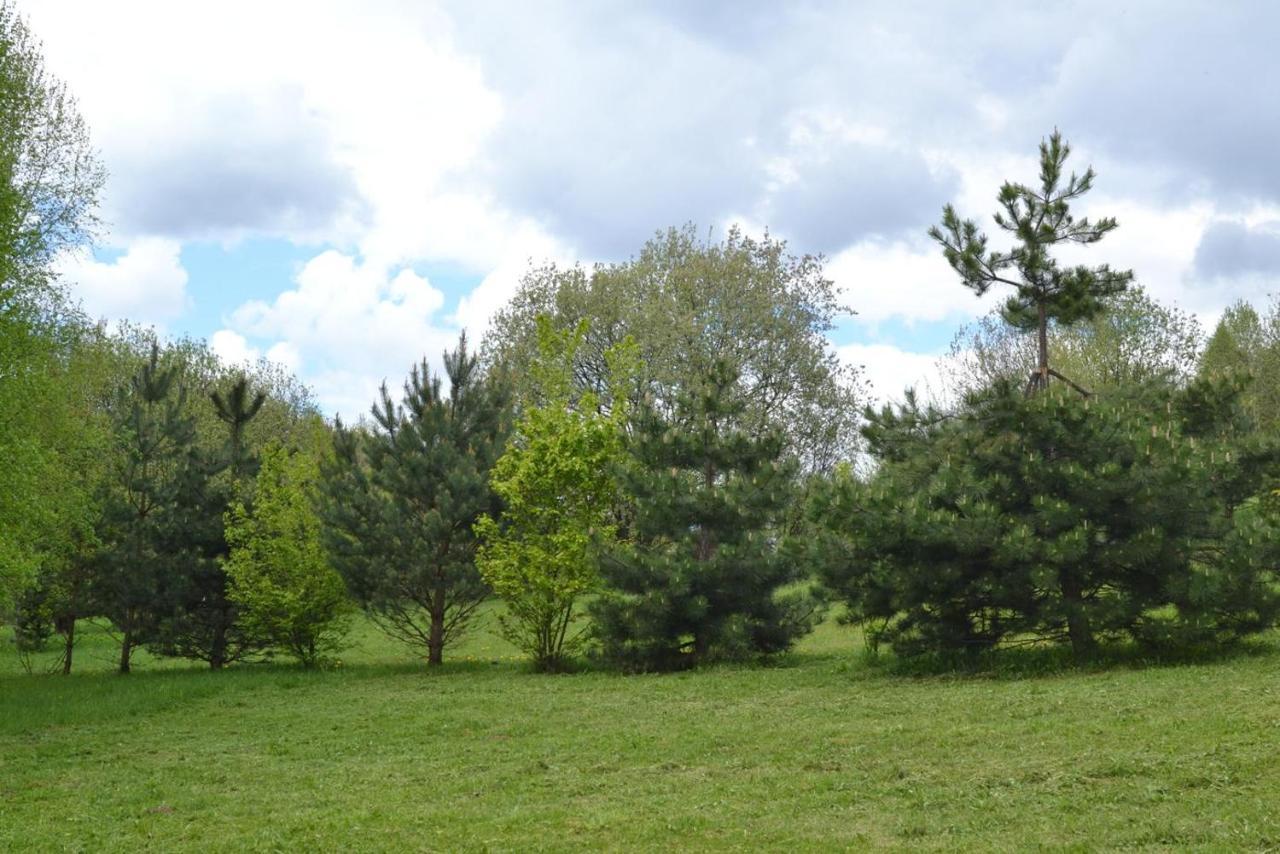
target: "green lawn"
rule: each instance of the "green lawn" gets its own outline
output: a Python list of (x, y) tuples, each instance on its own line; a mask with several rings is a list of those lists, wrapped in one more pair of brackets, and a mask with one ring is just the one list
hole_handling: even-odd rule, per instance
[(70, 678), (21, 675), (9, 649), (0, 681), (0, 850), (289, 850), (786, 849), (877, 848), (1004, 850), (1031, 848), (1256, 849), (1280, 847), (1280, 654), (1267, 649), (1210, 663), (1059, 671), (1045, 675), (902, 676), (865, 662), (851, 633), (828, 624), (776, 667), (721, 667), (698, 673), (629, 677), (596, 672), (550, 677), (527, 673), (500, 642), (482, 631), (440, 673), (431, 673), (362, 624), (339, 669), (309, 674), (281, 665), (240, 666), (219, 674), (142, 658), (128, 679), (108, 674), (114, 651), (103, 634), (88, 636), (77, 663), (86, 671)]

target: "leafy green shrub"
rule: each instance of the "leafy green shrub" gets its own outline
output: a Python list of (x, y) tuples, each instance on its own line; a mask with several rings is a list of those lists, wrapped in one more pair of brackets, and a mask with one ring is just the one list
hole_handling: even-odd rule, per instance
[[(622, 426), (626, 416), (625, 395), (613, 395), (614, 407), (605, 414), (595, 392), (573, 393), (573, 357), (585, 336), (585, 324), (570, 332), (556, 331), (545, 317), (538, 318), (539, 357), (530, 368), (536, 399), (530, 400), (506, 450), (493, 469), (492, 486), (505, 503), (501, 520), (485, 515), (475, 526), (483, 544), (477, 560), (482, 576), (506, 602), (507, 612), (500, 623), (503, 635), (532, 658), (538, 670), (560, 670), (586, 639), (575, 627), (578, 600), (598, 587), (598, 546), (615, 538), (616, 469), (623, 452)], [(611, 381), (620, 382), (630, 375), (631, 346), (625, 343), (609, 351), (608, 365)]]
[(239, 607), (239, 619), (249, 634), (262, 638), (273, 647), (285, 650), (305, 666), (316, 666), (326, 654), (337, 650), (347, 629), (350, 604), (343, 581), (331, 565), (323, 543), (319, 519), (313, 509), (310, 493), (319, 477), (318, 460), (304, 452), (291, 453), (276, 445), (262, 453), (261, 467), (254, 482), (254, 499), (250, 508), (239, 502), (227, 513), (226, 536), (231, 551), (225, 567), (229, 581), (228, 598)]

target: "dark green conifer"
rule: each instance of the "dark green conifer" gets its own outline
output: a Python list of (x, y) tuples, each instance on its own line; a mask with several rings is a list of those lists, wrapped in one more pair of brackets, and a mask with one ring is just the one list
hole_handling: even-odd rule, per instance
[(1040, 145), (1040, 188), (1006, 181), (997, 196), (1001, 210), (993, 217), (998, 228), (1014, 237), (1016, 244), (1008, 251), (988, 250), (988, 238), (972, 220), (962, 220), (951, 205), (945, 206), (941, 225), (930, 228), (929, 235), (943, 247), (944, 256), (966, 285), (980, 296), (997, 284), (1013, 287), (1014, 293), (1004, 305), (1003, 317), (1017, 329), (1037, 331), (1038, 365), (1028, 380), (1027, 391), (1047, 388), (1051, 375), (1075, 386), (1049, 365), (1048, 331), (1051, 324), (1068, 325), (1091, 318), (1104, 309), (1104, 299), (1124, 291), (1133, 278), (1132, 271), (1113, 271), (1108, 265), (1061, 267), (1049, 252), (1059, 244), (1094, 244), (1118, 226), (1114, 218), (1076, 220), (1070, 212), (1070, 204), (1092, 189), (1095, 174), (1091, 167), (1079, 176), (1074, 173), (1064, 178), (1064, 166), (1071, 149), (1057, 130)]
[(209, 396), (218, 420), (227, 428), (222, 449), (213, 450), (192, 448), (177, 494), (175, 525), (166, 546), (178, 559), (171, 613), (161, 622), (157, 649), (163, 653), (206, 662), (215, 670), (260, 651), (268, 641), (247, 631), (239, 619), (238, 607), (228, 595), (228, 579), (224, 566), (230, 550), (225, 537), (225, 515), (234, 502), (249, 502), (251, 480), (257, 469), (257, 457), (245, 440), (245, 430), (266, 402), (266, 393), (252, 391), (247, 377), (234, 377), (224, 390), (214, 390)]
[(189, 477), (195, 442), (194, 422), (185, 412), (186, 392), (178, 366), (161, 364), (159, 348), (153, 344), (149, 357), (118, 395), (112, 412), (116, 440), (122, 451), (104, 491), (99, 537), (104, 545), (96, 558), (94, 596), (102, 612), (121, 635), (120, 673), (130, 672), (132, 652), (140, 645), (153, 640), (173, 601), (175, 580), (181, 563), (171, 544), (180, 531), (179, 502), (183, 484)]
[(330, 555), (355, 599), (390, 637), (426, 648), (429, 665), (441, 664), (445, 648), (462, 634), (489, 591), (475, 567), (477, 540), (471, 528), (482, 514), (496, 515), (500, 508), (488, 482), (490, 470), (502, 451), (508, 431), (507, 395), (501, 383), (485, 376), (462, 335), (457, 348), (443, 357), (451, 391), (445, 396), (440, 375), (432, 373), (425, 360), (411, 370), (401, 403), (395, 403), (384, 383), (380, 400), (372, 409), (374, 423), (370, 429), (337, 427), (334, 458), (323, 469), (321, 507)]
[(602, 560), (603, 592), (592, 607), (606, 658), (628, 669), (676, 669), (711, 660), (783, 651), (811, 627), (815, 605), (805, 592), (784, 593), (784, 588), (803, 578), (802, 564), (785, 558), (778, 539), (785, 510), (793, 494), (795, 462), (783, 457), (783, 438), (773, 431), (754, 436), (743, 429), (744, 403), (736, 371), (720, 360), (697, 387), (682, 390), (669, 417), (647, 406), (638, 418), (632, 443), (632, 459), (623, 476), (625, 491), (634, 500), (634, 513), (627, 544)]
[(1238, 386), (1201, 379), (1185, 389), (1160, 388), (1138, 398), (1083, 398), (1054, 388), (1029, 399), (1007, 382), (971, 396), (959, 413), (949, 416), (912, 406), (870, 414), (866, 437), (882, 466), (867, 483), (848, 477), (833, 480), (813, 504), (827, 530), (817, 548), (828, 583), (846, 600), (852, 618), (864, 622), (873, 643), (885, 639), (901, 653), (975, 651), (1013, 642), (1062, 641), (1083, 655), (1104, 639), (1126, 637), (1149, 643), (1222, 642), (1264, 629), (1280, 615), (1280, 601), (1272, 576), (1277, 565), (1277, 527), (1254, 499), (1276, 472), (1276, 445), (1242, 429)]

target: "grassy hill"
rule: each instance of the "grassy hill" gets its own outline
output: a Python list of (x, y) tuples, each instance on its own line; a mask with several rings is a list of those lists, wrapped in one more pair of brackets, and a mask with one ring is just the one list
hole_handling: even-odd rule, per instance
[(775, 667), (719, 667), (697, 673), (631, 677), (595, 672), (549, 677), (526, 672), (496, 637), (480, 631), (448, 666), (434, 674), (361, 624), (340, 668), (311, 674), (282, 665), (241, 666), (219, 673), (145, 659), (128, 679), (109, 674), (114, 648), (100, 631), (89, 632), (72, 678), (19, 674), (10, 649), (0, 681), (0, 850), (299, 850), (777, 849), (886, 848), (996, 850), (1047, 848), (1256, 849), (1280, 847), (1280, 656), (1268, 646), (1213, 662), (1064, 669), (1012, 656), (994, 673), (907, 676), (865, 661), (851, 632), (828, 624)]

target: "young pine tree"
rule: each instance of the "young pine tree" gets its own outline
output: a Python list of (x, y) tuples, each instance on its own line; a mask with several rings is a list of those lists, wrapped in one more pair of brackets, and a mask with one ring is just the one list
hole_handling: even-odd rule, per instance
[(196, 447), (179, 483), (176, 506), (178, 524), (172, 528), (168, 548), (181, 557), (173, 612), (162, 622), (156, 648), (163, 653), (206, 662), (215, 670), (262, 650), (268, 639), (251, 633), (239, 619), (238, 605), (228, 596), (228, 578), (225, 565), (230, 550), (225, 535), (225, 516), (231, 506), (248, 498), (259, 461), (244, 437), (247, 428), (262, 407), (267, 395), (251, 391), (247, 377), (234, 377), (225, 389), (211, 392), (209, 398), (220, 423), (226, 427), (222, 447), (210, 452)]
[(635, 502), (628, 540), (601, 561), (603, 591), (592, 607), (606, 658), (627, 669), (679, 669), (711, 660), (783, 651), (810, 628), (817, 609), (806, 591), (784, 589), (804, 579), (803, 564), (784, 555), (779, 542), (781, 520), (793, 493), (795, 462), (783, 457), (783, 440), (776, 432), (757, 437), (742, 428), (743, 399), (736, 372), (722, 361), (715, 364), (697, 386), (682, 391), (669, 418), (648, 407), (638, 417), (623, 489)]
[(988, 237), (970, 220), (961, 220), (952, 205), (945, 206), (941, 225), (930, 228), (929, 235), (941, 245), (947, 261), (960, 276), (965, 286), (982, 296), (996, 283), (1015, 289), (1003, 308), (1004, 319), (1017, 329), (1036, 331), (1038, 362), (1028, 381), (1027, 392), (1047, 388), (1052, 376), (1084, 391), (1050, 366), (1048, 332), (1051, 323), (1066, 326), (1096, 316), (1104, 307), (1104, 299), (1125, 290), (1134, 276), (1131, 271), (1113, 271), (1108, 265), (1061, 267), (1049, 252), (1060, 244), (1094, 244), (1118, 226), (1112, 217), (1091, 222), (1086, 218), (1075, 220), (1069, 206), (1092, 188), (1095, 175), (1092, 169), (1064, 178), (1063, 168), (1071, 149), (1057, 130), (1040, 145), (1040, 183), (1039, 188), (1008, 182), (1001, 187), (998, 198), (1001, 210), (994, 215), (995, 224), (1017, 241), (1010, 251), (987, 250)]
[(98, 535), (102, 544), (95, 561), (93, 595), (101, 610), (121, 635), (119, 673), (130, 673), (132, 652), (140, 645), (154, 640), (160, 623), (171, 607), (181, 556), (172, 549), (172, 542), (182, 528), (179, 507), (183, 481), (189, 477), (195, 440), (194, 422), (185, 414), (185, 389), (177, 365), (162, 366), (158, 347), (153, 344), (150, 356), (119, 394), (112, 410), (113, 432), (120, 453), (112, 455), (115, 466), (107, 481)]
[(336, 427), (334, 458), (323, 467), (321, 505), (330, 557), (355, 599), (390, 637), (426, 648), (430, 666), (441, 664), (445, 648), (460, 636), (489, 592), (475, 565), (477, 542), (472, 527), (482, 514), (497, 514), (498, 503), (489, 485), (489, 471), (502, 451), (508, 430), (506, 393), (499, 383), (483, 374), (475, 356), (468, 352), (465, 334), (455, 350), (444, 355), (445, 372), (451, 385), (446, 397), (440, 376), (432, 373), (425, 361), (411, 370), (400, 405), (393, 402), (384, 384), (371, 429)]
[(1148, 399), (1083, 398), (1063, 388), (1027, 397), (1007, 380), (969, 397), (961, 411), (948, 417), (911, 406), (869, 414), (865, 437), (881, 464), (869, 481), (837, 477), (816, 498), (812, 507), (827, 529), (816, 544), (824, 577), (875, 641), (888, 641), (899, 654), (969, 652), (1030, 640), (1069, 643), (1077, 656), (1089, 653), (1102, 640), (1126, 637), (1147, 643), (1222, 642), (1264, 629), (1275, 621), (1280, 605), (1274, 582), (1278, 530), (1252, 501), (1276, 469), (1276, 443), (1244, 438), (1232, 427), (1239, 413), (1239, 389), (1201, 380), (1184, 389), (1159, 388)]

